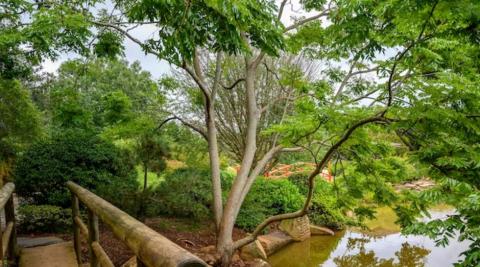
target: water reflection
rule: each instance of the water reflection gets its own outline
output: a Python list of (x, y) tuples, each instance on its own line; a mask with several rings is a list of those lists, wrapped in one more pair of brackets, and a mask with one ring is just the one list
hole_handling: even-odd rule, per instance
[(395, 252), (396, 259), (393, 258), (385, 259), (377, 257), (375, 251), (366, 249), (365, 246), (370, 240), (366, 238), (351, 238), (348, 240), (347, 251), (357, 246), (359, 251), (356, 255), (345, 255), (334, 258), (333, 261), (338, 267), (349, 267), (353, 266), (360, 267), (411, 267), (424, 266), (424, 258), (429, 254), (430, 250), (417, 246), (411, 245), (407, 243), (403, 243), (399, 252)]
[[(468, 248), (468, 243), (451, 239), (449, 247), (436, 247), (434, 241), (425, 236), (405, 236), (391, 231), (384, 235), (370, 234), (353, 229), (337, 233), (333, 236), (317, 236), (303, 242), (293, 243), (269, 258), (269, 263), (274, 267), (332, 267), (336, 266), (345, 267), (424, 267), (444, 267), (451, 266), (460, 259), (460, 253)], [(432, 218), (440, 218), (452, 213), (452, 210), (436, 210), (432, 212)], [(385, 225), (379, 225), (381, 229), (390, 228)]]

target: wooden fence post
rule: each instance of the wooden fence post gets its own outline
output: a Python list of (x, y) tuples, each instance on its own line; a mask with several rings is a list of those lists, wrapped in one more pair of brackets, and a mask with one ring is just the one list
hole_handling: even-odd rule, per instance
[(77, 217), (80, 218), (79, 203), (78, 197), (76, 196), (72, 193), (71, 195), (72, 203), (72, 223), (74, 238), (73, 243), (74, 241), (74, 246), (75, 252), (77, 259), (78, 264), (80, 265), (81, 263), (81, 242), (80, 231), (79, 227), (76, 222), (75, 218)]
[(88, 210), (88, 222), (89, 238), (88, 242), (89, 244), (90, 266), (93, 267), (100, 267), (99, 262), (97, 257), (93, 249), (92, 244), (94, 241), (99, 242), (99, 234), (98, 217), (94, 212), (89, 209)]

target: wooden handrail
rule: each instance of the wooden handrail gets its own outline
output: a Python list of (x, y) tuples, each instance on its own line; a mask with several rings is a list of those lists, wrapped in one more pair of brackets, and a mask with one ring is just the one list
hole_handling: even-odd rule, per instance
[(14, 207), (13, 194), (15, 187), (14, 183), (9, 182), (2, 187), (0, 191), (0, 210), (3, 209), (5, 210), (5, 217), (6, 227), (1, 231), (0, 246), (0, 262), (3, 264), (5, 256), (7, 256), (8, 264), (12, 263), (13, 264), (16, 257), (17, 249), (17, 240), (16, 231), (15, 214)]
[(115, 267), (114, 265), (104, 250), (99, 243), (99, 242), (94, 241), (96, 242), (93, 242), (91, 246), (92, 246), (93, 251), (98, 259), (99, 262), (101, 266), (110, 267)]
[[(88, 233), (89, 231), (89, 245), (94, 258), (91, 266), (99, 266), (103, 262), (103, 253), (100, 252), (101, 247), (98, 241), (98, 226), (96, 217), (110, 227), (117, 238), (125, 242), (128, 247), (135, 253), (139, 262), (139, 267), (142, 264), (149, 267), (186, 267), (209, 266), (199, 258), (171, 241), (160, 234), (103, 199), (84, 188), (72, 182), (67, 182), (67, 186), (71, 192), (73, 201), (72, 205), (74, 218), (74, 229), (75, 249), (78, 256), (80, 254), (79, 239), (79, 228), (76, 221), (80, 219), (78, 207), (78, 199), (88, 208), (89, 214)], [(104, 266), (110, 266), (107, 262)]]
[(84, 222), (82, 221), (80, 217), (76, 216), (74, 218), (74, 222), (78, 227), (82, 235), (87, 239), (89, 234), (88, 231), (88, 229)]

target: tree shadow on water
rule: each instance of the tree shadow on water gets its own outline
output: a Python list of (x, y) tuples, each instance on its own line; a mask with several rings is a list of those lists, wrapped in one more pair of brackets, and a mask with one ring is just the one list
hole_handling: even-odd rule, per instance
[(430, 250), (417, 246), (412, 245), (406, 242), (402, 244), (401, 249), (395, 253), (396, 258), (385, 259), (377, 257), (375, 251), (366, 249), (365, 246), (370, 240), (366, 238), (349, 238), (347, 246), (347, 252), (358, 248), (358, 253), (354, 255), (344, 255), (334, 258), (333, 260), (336, 265), (340, 267), (349, 267), (353, 266), (360, 267), (418, 267), (425, 266), (425, 258), (430, 252)]

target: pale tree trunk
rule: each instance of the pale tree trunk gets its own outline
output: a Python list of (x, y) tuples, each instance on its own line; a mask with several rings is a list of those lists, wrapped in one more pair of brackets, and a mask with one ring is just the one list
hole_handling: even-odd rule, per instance
[(217, 237), (217, 252), (222, 256), (221, 261), (222, 266), (229, 266), (234, 252), (232, 236), (235, 222), (242, 203), (242, 193), (248, 181), (256, 151), (256, 145), (257, 129), (259, 117), (259, 112), (256, 101), (255, 82), (256, 62), (252, 62), (248, 58), (244, 61), (246, 65), (245, 80), (247, 118), (248, 117), (246, 137), (246, 145), (239, 171), (231, 188), (222, 218), (220, 231)]
[(213, 194), (213, 211), (216, 229), (216, 232), (219, 233), (222, 214), (223, 212), (222, 193), (221, 182), (220, 165), (220, 161), (217, 138), (217, 134), (215, 124), (214, 112), (213, 107), (208, 107), (207, 116), (207, 128), (208, 146), (210, 163)]
[(206, 107), (205, 111), (206, 113), (207, 135), (208, 141), (210, 165), (211, 170), (213, 197), (213, 210), (217, 237), (220, 230), (221, 218), (223, 214), (222, 188), (221, 185), (220, 160), (217, 136), (217, 131), (215, 121), (215, 105), (216, 91), (218, 87), (221, 73), (222, 53), (218, 51), (216, 58), (216, 67), (214, 80), (209, 97), (205, 99)]
[(207, 133), (203, 136), (207, 139), (211, 173), (213, 201), (213, 211), (217, 235), (220, 230), (221, 218), (223, 214), (222, 190), (221, 186), (220, 165), (220, 160), (217, 136), (217, 131), (215, 123), (215, 112), (214, 107), (216, 91), (218, 86), (221, 72), (221, 67), (222, 53), (218, 51), (216, 62), (216, 71), (213, 85), (210, 89), (206, 83), (201, 68), (199, 55), (200, 51), (196, 49), (193, 62), (193, 69), (186, 64), (182, 66), (196, 82), (202, 92), (204, 97), (205, 113), (205, 121), (207, 129)]

